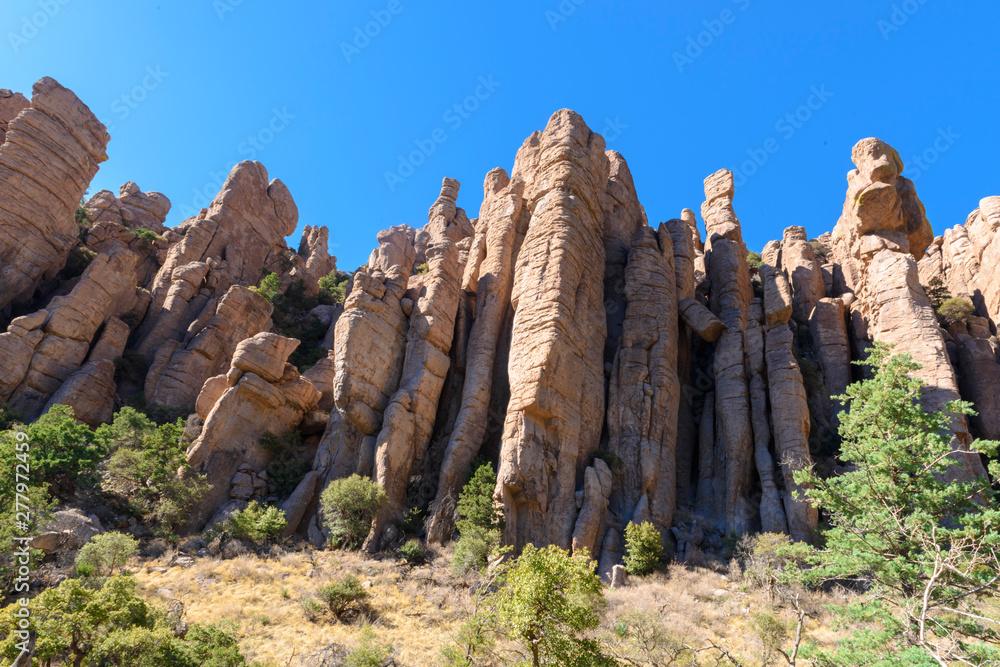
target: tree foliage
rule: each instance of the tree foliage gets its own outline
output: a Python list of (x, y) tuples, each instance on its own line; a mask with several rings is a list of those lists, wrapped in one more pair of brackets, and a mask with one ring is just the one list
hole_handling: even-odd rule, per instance
[(280, 277), (275, 273), (269, 271), (261, 280), (257, 287), (249, 288), (260, 295), (266, 300), (270, 302), (280, 293)]
[(116, 570), (124, 571), (129, 559), (137, 554), (139, 549), (139, 544), (133, 537), (119, 532), (110, 532), (95, 536), (79, 550), (75, 562), (78, 573), (100, 577), (108, 577), (114, 575)]
[(626, 571), (630, 574), (639, 576), (649, 574), (659, 567), (663, 554), (663, 546), (661, 534), (651, 522), (645, 521), (638, 525), (630, 521), (625, 530), (625, 545), (624, 564)]
[(332, 544), (349, 549), (357, 548), (361, 545), (371, 529), (372, 522), (377, 514), (388, 502), (388, 498), (383, 488), (376, 482), (356, 474), (349, 477), (332, 481), (323, 492), (320, 500), (325, 524), (330, 532)]
[[(995, 614), (1000, 597), (1000, 514), (988, 479), (970, 479), (962, 463), (971, 456), (956, 446), (950, 428), (956, 416), (972, 414), (970, 403), (955, 401), (940, 410), (925, 411), (920, 404), (926, 385), (912, 374), (920, 367), (906, 355), (892, 356), (889, 346), (876, 345), (867, 363), (874, 369), (874, 378), (850, 386), (840, 401), (850, 401), (850, 410), (841, 417), (842, 459), (851, 466), (849, 472), (825, 480), (810, 470), (796, 472), (796, 481), (805, 487), (808, 498), (828, 514), (832, 527), (823, 534), (825, 546), (806, 555), (809, 566), (802, 575), (808, 583), (853, 580), (867, 590), (856, 602), (838, 610), (844, 622), (867, 624), (833, 652), (817, 652), (815, 659), (822, 665), (904, 665), (997, 664), (1000, 659), (1000, 621)], [(971, 444), (971, 450), (996, 456), (998, 443), (978, 441)], [(1000, 464), (994, 460), (990, 470), (995, 479), (1000, 477)]]
[(504, 514), (492, 499), (496, 481), (496, 473), (491, 463), (474, 461), (472, 467), (472, 475), (459, 494), (457, 509), (459, 516), (456, 526), (459, 532), (452, 563), (456, 573), (463, 574), (473, 570), (480, 570), (486, 567), (489, 556), (499, 543), (504, 525)]

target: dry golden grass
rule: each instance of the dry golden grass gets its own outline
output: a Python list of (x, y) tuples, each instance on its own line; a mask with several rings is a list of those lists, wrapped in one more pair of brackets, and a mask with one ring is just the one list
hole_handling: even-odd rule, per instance
[[(357, 645), (363, 623), (369, 620), (380, 641), (394, 646), (397, 665), (440, 665), (440, 647), (450, 642), (473, 608), (468, 582), (449, 571), (450, 549), (431, 554), (430, 564), (412, 567), (391, 559), (374, 560), (355, 552), (307, 549), (262, 557), (244, 555), (228, 560), (207, 557), (195, 559), (195, 565), (156, 571), (172, 562), (172, 552), (141, 566), (136, 575), (147, 596), (162, 603), (171, 598), (182, 600), (187, 622), (238, 622), (241, 646), (249, 659), (280, 666), (301, 664), (302, 659), (334, 644), (350, 649)], [(756, 614), (766, 613), (780, 619), (794, 637), (795, 615), (790, 605), (770, 601), (764, 592), (749, 589), (737, 572), (718, 568), (672, 564), (667, 572), (630, 580), (625, 588), (607, 591), (608, 607), (601, 625), (610, 633), (623, 614), (639, 610), (658, 617), (671, 634), (690, 646), (702, 647), (714, 643), (725, 647), (750, 665), (760, 665), (763, 648), (754, 620)], [(316, 622), (308, 621), (299, 602), (314, 595), (319, 587), (350, 574), (369, 584), (371, 616), (338, 622), (327, 613)], [(810, 613), (805, 624), (805, 639), (829, 648), (843, 635), (829, 629), (830, 619), (823, 605), (844, 601), (840, 595), (800, 591), (800, 605)]]

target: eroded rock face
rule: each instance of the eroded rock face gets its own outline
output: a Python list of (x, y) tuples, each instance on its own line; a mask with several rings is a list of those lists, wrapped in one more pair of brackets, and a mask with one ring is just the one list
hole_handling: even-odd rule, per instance
[(43, 413), (56, 404), (67, 405), (72, 409), (76, 419), (92, 427), (112, 421), (114, 410), (114, 398), (116, 387), (114, 379), (114, 365), (112, 361), (104, 359), (88, 362), (66, 380), (44, 408)]
[(324, 226), (305, 226), (299, 248), (298, 254), (305, 258), (305, 267), (316, 281), (336, 270), (336, 257), (329, 255), (329, 229)]
[(711, 285), (710, 298), (711, 309), (726, 327), (716, 343), (714, 364), (717, 461), (725, 462), (724, 472), (716, 469), (715, 474), (724, 476), (723, 505), (716, 508), (716, 514), (723, 519), (727, 532), (743, 534), (749, 531), (753, 509), (749, 497), (752, 480), (754, 447), (750, 420), (751, 410), (748, 384), (744, 366), (744, 333), (748, 308), (752, 295), (746, 248), (742, 240), (740, 224), (732, 206), (734, 191), (732, 172), (722, 170), (705, 179), (706, 202), (702, 206), (709, 242), (706, 251), (706, 264)]
[[(12, 373), (0, 385), (13, 386), (8, 396), (0, 396), (30, 419), (36, 418), (65, 381), (82, 365), (90, 350), (91, 343), (102, 324), (113, 315), (125, 295), (132, 295), (135, 281), (134, 269), (136, 258), (127, 248), (118, 246), (95, 258), (68, 295), (53, 297), (45, 311), (12, 322), (5, 340), (0, 346), (12, 346), (12, 366), (25, 369), (22, 376), (14, 385)], [(30, 348), (32, 355), (24, 367), (25, 351)]]
[(20, 93), (15, 93), (8, 89), (0, 89), (0, 145), (4, 142), (10, 121), (17, 117), (20, 112), (30, 107), (30, 101)]
[(680, 385), (677, 373), (678, 316), (672, 241), (665, 227), (661, 226), (659, 234), (647, 226), (635, 231), (624, 277), (627, 306), (621, 339), (611, 373), (607, 413), (608, 448), (623, 461), (615, 472), (611, 496), (611, 508), (623, 523), (650, 521), (663, 530), (669, 529), (676, 505), (676, 442)]
[[(78, 229), (74, 213), (100, 163), (107, 159), (106, 148), (110, 138), (105, 127), (73, 93), (47, 76), (34, 85), (30, 107), (21, 109), (18, 115), (7, 123), (0, 149), (0, 310), (16, 299), (29, 297), (41, 279), (52, 278), (63, 267), (68, 251), (78, 242)], [(5, 98), (3, 115), (8, 115), (22, 103), (12, 96)]]
[[(169, 341), (157, 351), (145, 381), (145, 396), (152, 404), (193, 409), (201, 387), (208, 378), (227, 371), (231, 359), (236, 366), (238, 361), (233, 356), (240, 342), (263, 331), (270, 319), (273, 308), (263, 297), (246, 287), (234, 285), (220, 299), (209, 301), (201, 314), (188, 328), (182, 341)], [(283, 359), (274, 376), (264, 377), (269, 381), (275, 381), (283, 373)]]
[(280, 364), (283, 368), (281, 376), (272, 381), (234, 365), (219, 379), (213, 378), (205, 383), (206, 399), (197, 401), (202, 410), (208, 410), (201, 433), (187, 450), (187, 459), (194, 473), (207, 475), (211, 489), (192, 514), (188, 527), (198, 531), (229, 497), (231, 480), (243, 464), (258, 471), (268, 463), (271, 454), (258, 443), (264, 432), (283, 433), (297, 426), (318, 401), (321, 393), (286, 360), (297, 345), (297, 341), (268, 333), (261, 333), (240, 343), (241, 365), (265, 372)]
[(578, 115), (565, 109), (552, 116), (544, 132), (533, 133), (518, 153), (512, 178), (526, 181), (525, 198), (532, 217), (516, 263), (512, 300), (515, 311), (508, 368), (511, 394), (505, 422), (496, 494), (504, 507), (506, 518), (505, 541), (519, 549), (528, 543), (555, 544), (569, 549), (576, 515), (575, 498), (577, 472), (588, 453), (598, 448), (604, 409), (603, 349), (607, 332), (602, 293), (604, 258), (602, 201), (610, 171), (603, 139), (591, 131)]
[(107, 222), (135, 229), (147, 229), (161, 235), (166, 231), (164, 223), (171, 207), (169, 199), (161, 193), (155, 192), (143, 193), (136, 183), (129, 182), (122, 185), (118, 196), (107, 190), (100, 191), (85, 202), (84, 206), (91, 221), (95, 224)]

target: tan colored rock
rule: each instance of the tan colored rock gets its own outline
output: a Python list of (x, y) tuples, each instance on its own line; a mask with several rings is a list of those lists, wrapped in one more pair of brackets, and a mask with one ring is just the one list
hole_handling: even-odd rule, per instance
[(714, 469), (715, 451), (714, 427), (715, 421), (715, 392), (708, 392), (705, 397), (698, 432), (698, 447), (699, 477), (696, 492), (696, 500), (695, 509), (698, 515), (709, 516), (715, 514), (715, 490), (716, 474)]
[(134, 287), (135, 256), (124, 247), (118, 246), (94, 259), (69, 294), (52, 298), (47, 307), (48, 315), (42, 328), (44, 335), (34, 347), (32, 357), (22, 379), (10, 395), (10, 403), (29, 419), (35, 419), (60, 387), (84, 362), (95, 334), (104, 322), (114, 311), (123, 294), (130, 294)]
[(11, 323), (5, 333), (0, 334), (0, 359), (5, 360), (0, 366), (0, 403), (6, 403), (10, 396), (21, 382), (26, 374), (36, 347), (45, 335), (41, 328), (48, 316), (48, 310), (40, 310), (30, 315), (16, 318)]
[(334, 407), (334, 391), (336, 370), (335, 359), (329, 355), (322, 358), (307, 370), (303, 372), (303, 376), (310, 380), (321, 393), (321, 398), (317, 406), (318, 409), (328, 412), (332, 411)]
[(386, 409), (382, 428), (377, 438), (375, 465), (375, 478), (386, 491), (389, 503), (374, 520), (372, 530), (364, 544), (368, 551), (378, 550), (383, 531), (390, 521), (402, 517), (407, 483), (414, 464), (422, 459), (430, 442), (442, 389), (450, 364), (450, 353), (459, 298), (461, 271), (458, 262), (458, 249), (452, 241), (444, 240), (428, 247), (425, 252), (429, 267), (424, 286), (416, 298), (410, 320), (405, 357), (399, 387)]
[(515, 311), (508, 368), (511, 396), (505, 421), (496, 494), (504, 506), (506, 521), (504, 541), (519, 551), (526, 543), (553, 544), (569, 549), (576, 516), (575, 481), (588, 454), (598, 448), (604, 413), (603, 351), (606, 334), (606, 318), (602, 295), (604, 258), (602, 204), (610, 171), (602, 137), (590, 131), (579, 115), (563, 109), (552, 116), (544, 132), (537, 132), (527, 139), (518, 154), (512, 179), (526, 181), (525, 198), (532, 216), (515, 268), (512, 301)]
[(431, 245), (440, 244), (447, 240), (457, 245), (462, 240), (473, 235), (475, 230), (464, 210), (456, 205), (460, 185), (457, 180), (444, 177), (439, 197), (431, 207), (428, 214), (428, 223), (414, 235), (415, 262), (419, 264), (429, 261), (426, 252)]
[(477, 455), (486, 435), (497, 353), (504, 320), (509, 309), (514, 266), (529, 221), (522, 196), (524, 185), (520, 180), (512, 183), (504, 170), (492, 170), (484, 183), (484, 200), (478, 220), (483, 227), (482, 242), (472, 248), (480, 247), (483, 256), (474, 271), (470, 271), (471, 259), (466, 269), (465, 280), (475, 279), (475, 314), (466, 351), (465, 378), (460, 409), (441, 466), (436, 497), (428, 527), (428, 541), (444, 542), (449, 539), (454, 527), (454, 517), (458, 494), (472, 460)]
[(255, 335), (284, 341), (293, 340), (272, 334), (259, 333), (267, 326), (273, 307), (261, 296), (248, 288), (237, 285), (230, 288), (220, 299), (209, 301), (200, 316), (189, 326), (182, 344), (171, 341), (158, 350), (146, 378), (145, 395), (150, 404), (194, 409), (199, 390), (206, 380), (227, 370), (232, 359), (234, 367), (258, 373), (267, 381), (278, 381), (283, 373), (284, 361), (298, 344), (282, 343), (283, 349), (258, 352), (260, 346), (252, 344), (242, 347), (241, 341), (250, 340), (256, 341)]
[(814, 349), (819, 362), (822, 385), (821, 401), (826, 413), (826, 417), (835, 425), (839, 423), (839, 414), (846, 408), (841, 404), (830, 397), (844, 395), (851, 380), (850, 351), (843, 300), (825, 298), (818, 301), (809, 320), (809, 325)]
[(977, 415), (970, 417), (971, 427), (977, 437), (993, 440), (1000, 439), (1000, 372), (1000, 368), (994, 348), (989, 341), (979, 338), (970, 338), (962, 343), (959, 348), (959, 382), (962, 398), (973, 402)]
[(15, 93), (8, 89), (0, 89), (0, 144), (4, 143), (10, 121), (17, 117), (20, 112), (30, 107), (30, 101), (20, 93)]
[(797, 541), (812, 542), (819, 517), (817, 511), (804, 496), (802, 487), (794, 481), (793, 472), (811, 467), (812, 463), (808, 440), (810, 425), (808, 402), (800, 370), (792, 352), (793, 333), (787, 326), (776, 326), (766, 333), (766, 350), (767, 372), (775, 449), (785, 484), (784, 504), (790, 535)]
[(306, 225), (301, 239), (298, 254), (304, 258), (306, 268), (313, 277), (318, 280), (337, 270), (336, 257), (329, 255), (329, 229), (324, 226), (313, 226)]
[(603, 460), (595, 459), (594, 466), (585, 468), (584, 477), (583, 499), (572, 537), (572, 554), (585, 554), (589, 559), (598, 555), (597, 539), (601, 534), (613, 486), (611, 471)]
[(744, 368), (744, 333), (747, 309), (753, 296), (747, 259), (747, 250), (742, 240), (740, 223), (732, 207), (733, 177), (731, 171), (721, 170), (705, 179), (706, 202), (701, 206), (709, 240), (706, 251), (706, 263), (711, 284), (710, 299), (711, 309), (726, 327), (716, 344), (714, 366), (715, 382), (717, 455), (725, 462), (725, 485), (722, 506), (715, 508), (727, 531), (742, 535), (749, 531), (753, 510), (749, 496), (752, 482), (754, 449), (750, 418), (750, 401), (748, 384)]
[(148, 229), (158, 234), (163, 234), (166, 230), (164, 223), (171, 207), (171, 203), (167, 197), (157, 192), (143, 193), (135, 182), (127, 182), (121, 186), (117, 198), (111, 191), (103, 190), (94, 195), (83, 204), (89, 217), (94, 224), (108, 222), (134, 229)]
[(826, 290), (821, 267), (809, 242), (804, 227), (793, 226), (785, 229), (781, 249), (781, 269), (789, 279), (792, 288), (793, 300), (793, 314), (796, 320), (802, 323), (807, 323), (812, 311), (818, 301), (825, 296)]
[(100, 337), (90, 352), (87, 358), (88, 363), (103, 360), (113, 361), (123, 354), (130, 332), (129, 325), (112, 315), (106, 322)]
[(614, 473), (611, 508), (624, 525), (633, 520), (643, 506), (647, 518), (664, 531), (670, 528), (676, 504), (676, 442), (680, 384), (677, 373), (678, 320), (672, 243), (669, 233), (658, 234), (649, 227), (642, 227), (635, 232), (624, 277), (627, 306), (622, 335), (610, 377), (607, 418), (608, 448), (624, 462)]
[(692, 298), (687, 298), (680, 301), (678, 305), (678, 310), (684, 322), (688, 326), (704, 340), (708, 342), (716, 342), (726, 329), (726, 325), (707, 308), (696, 299)]
[(416, 256), (414, 247), (416, 231), (407, 225), (399, 225), (379, 232), (377, 236), (378, 245), (371, 255), (368, 262), (368, 268), (370, 272), (379, 271), (388, 275), (393, 266), (398, 266), (408, 275), (412, 272)]
[(788, 323), (793, 311), (793, 298), (791, 288), (784, 273), (768, 263), (764, 263), (758, 268), (764, 286), (764, 309), (768, 326), (775, 326)]
[[(970, 288), (978, 289), (983, 314), (989, 316), (995, 328), (1000, 322), (1000, 272), (997, 268), (1000, 264), (1000, 197), (987, 197), (981, 200), (979, 208), (970, 215), (965, 227), (971, 246), (962, 253), (966, 275), (974, 274), (974, 278), (970, 281)], [(949, 285), (952, 284), (951, 276), (953, 272), (949, 272)]]
[[(229, 498), (230, 482), (243, 465), (255, 470), (263, 470), (270, 458), (270, 453), (258, 443), (264, 432), (283, 433), (297, 426), (319, 400), (321, 394), (287, 362), (287, 357), (295, 348), (293, 343), (276, 345), (266, 339), (259, 339), (247, 345), (256, 345), (260, 354), (276, 354), (286, 369), (278, 381), (270, 382), (251, 372), (236, 371), (230, 378), (235, 380), (218, 398), (207, 414), (200, 434), (187, 451), (187, 459), (194, 473), (206, 475), (211, 488), (193, 512), (188, 527), (198, 531)], [(211, 378), (202, 392), (208, 395), (197, 402), (202, 410), (210, 397), (218, 394), (221, 384), (218, 378)]]
[[(42, 279), (52, 279), (64, 265), (67, 253), (78, 241), (78, 229), (74, 215), (81, 198), (98, 169), (99, 164), (107, 159), (106, 150), (109, 138), (106, 128), (76, 96), (53, 79), (46, 77), (34, 84), (30, 108), (24, 109), (7, 124), (4, 140), (0, 145), (0, 310), (19, 297), (29, 297)], [(4, 105), (20, 106), (20, 99)]]
[(281, 535), (286, 538), (294, 535), (306, 514), (309, 506), (316, 494), (316, 490), (319, 479), (319, 472), (311, 471), (304, 476), (290, 496), (279, 505), (286, 518), (286, 526)]
[(42, 412), (46, 412), (54, 405), (58, 404), (70, 406), (77, 420), (95, 428), (101, 424), (110, 422), (114, 414), (116, 385), (114, 379), (115, 367), (111, 360), (101, 359), (87, 363), (69, 377), (52, 397)]

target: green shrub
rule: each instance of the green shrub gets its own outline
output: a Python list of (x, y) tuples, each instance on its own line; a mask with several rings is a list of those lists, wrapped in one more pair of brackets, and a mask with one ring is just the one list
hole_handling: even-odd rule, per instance
[(975, 314), (975, 307), (972, 303), (965, 299), (956, 297), (945, 299), (937, 310), (939, 317), (947, 324), (954, 324), (960, 322), (967, 324)]
[(590, 465), (593, 466), (594, 461), (598, 459), (603, 460), (610, 470), (614, 471), (619, 470), (623, 463), (623, 460), (616, 453), (609, 450), (596, 450), (592, 456), (590, 461)]
[(763, 263), (761, 254), (755, 251), (748, 251), (746, 259), (751, 273), (756, 273), (759, 269), (759, 268)]
[(626, 571), (630, 574), (640, 576), (651, 573), (660, 565), (663, 552), (662, 538), (659, 531), (652, 523), (644, 521), (640, 525), (630, 522), (625, 528), (625, 546), (624, 563)]
[(314, 598), (310, 597), (307, 597), (300, 600), (300, 607), (306, 619), (311, 622), (315, 622), (319, 619), (323, 612), (324, 608), (322, 604)]
[(496, 482), (496, 473), (491, 462), (474, 461), (472, 465), (472, 475), (459, 494), (457, 509), (460, 518), (456, 523), (459, 535), (452, 561), (453, 571), (463, 575), (473, 570), (483, 570), (488, 564), (488, 557), (499, 544), (504, 526), (504, 517), (502, 509), (497, 506), (493, 499), (493, 493)]
[(935, 276), (929, 280), (928, 284), (925, 288), (925, 292), (929, 299), (933, 308), (937, 311), (944, 302), (952, 298), (948, 288), (939, 277)]
[(23, 414), (18, 410), (6, 404), (0, 404), (0, 431), (5, 431), (16, 424), (24, 423)]
[[(112, 423), (100, 426), (93, 437), (105, 450), (112, 453), (101, 482), (101, 488), (107, 494), (124, 502), (129, 512), (160, 534), (173, 534), (188, 518), (191, 510), (201, 499), (209, 488), (205, 476), (192, 474), (186, 459), (186, 449), (181, 439), (185, 425), (180, 421), (158, 425), (146, 415), (130, 407), (125, 407), (117, 412)], [(185, 471), (185, 475), (179, 477), (178, 470)]]
[(141, 317), (140, 313), (135, 310), (130, 310), (119, 317), (130, 329), (134, 329), (139, 324)]
[(405, 560), (410, 563), (420, 563), (424, 561), (425, 557), (425, 551), (419, 540), (415, 539), (410, 539), (400, 547), (400, 553)]
[(62, 280), (67, 280), (81, 276), (98, 254), (86, 246), (80, 245), (73, 248), (69, 253), (64, 268), (60, 271), (59, 276)]
[[(15, 502), (16, 479), (14, 473), (0, 477), (0, 589), (8, 593), (14, 592), (19, 566), (28, 566), (32, 572), (44, 556), (44, 551), (28, 547), (27, 563), (23, 556), (16, 553), (22, 546), (21, 542), (15, 542), (16, 538), (35, 536), (39, 534), (41, 526), (45, 525), (51, 517), (51, 511), (55, 504), (44, 487), (29, 487), (22, 493), (21, 508)], [(17, 458), (10, 459), (9, 466), (6, 454), (0, 454), (0, 458), (3, 462), (4, 470), (15, 471)], [(3, 434), (0, 434), (0, 449), (6, 449), (3, 445)], [(23, 513), (27, 510), (28, 522), (23, 522)]]
[(415, 275), (423, 275), (429, 273), (429, 263), (425, 262), (420, 264), (415, 267)]
[(817, 240), (813, 240), (809, 242), (816, 258), (821, 260), (825, 260), (828, 256), (829, 250), (826, 245), (821, 242)]
[(319, 302), (326, 305), (339, 305), (344, 303), (346, 296), (346, 290), (349, 279), (346, 275), (340, 276), (336, 270), (329, 274), (320, 278), (318, 282), (319, 290)]
[(261, 280), (257, 287), (249, 288), (260, 295), (270, 303), (280, 292), (280, 279), (276, 273), (267, 273)]
[(349, 610), (363, 610), (370, 596), (368, 592), (354, 575), (347, 575), (342, 580), (325, 585), (317, 591), (317, 596), (329, 609), (332, 614), (339, 619)]
[(75, 562), (78, 573), (84, 576), (91, 576), (108, 577), (114, 575), (116, 570), (124, 572), (129, 559), (138, 553), (139, 543), (132, 536), (117, 532), (109, 532), (95, 536), (79, 550)]
[(152, 246), (157, 240), (159, 238), (157, 234), (151, 230), (143, 228), (133, 228), (131, 231), (132, 236), (145, 242), (146, 246)]
[(376, 635), (369, 625), (365, 625), (361, 632), (359, 645), (346, 656), (344, 664), (347, 667), (381, 667), (391, 655), (393, 650), (391, 646), (378, 643)]
[(69, 500), (78, 486), (90, 487), (98, 480), (97, 468), (106, 455), (106, 449), (94, 440), (94, 434), (87, 426), (78, 424), (70, 407), (63, 405), (54, 405), (34, 423), (25, 428), (30, 446), (29, 455), (32, 486), (48, 485), (50, 492), (64, 500)]
[(277, 542), (287, 525), (286, 514), (276, 507), (258, 504), (255, 500), (249, 503), (246, 508), (233, 512), (226, 521), (225, 530), (234, 538), (260, 544)]
[(780, 590), (787, 570), (795, 564), (795, 559), (788, 555), (792, 542), (790, 536), (774, 533), (764, 533), (753, 535), (746, 535), (737, 544), (733, 552), (740, 565), (745, 582), (753, 589), (765, 591), (772, 601)]
[(352, 549), (360, 546), (368, 534), (375, 516), (387, 505), (388, 499), (384, 490), (378, 483), (354, 473), (349, 477), (335, 480), (329, 484), (322, 494), (320, 503), (323, 511), (325, 524), (330, 532), (332, 544), (343, 548)]

